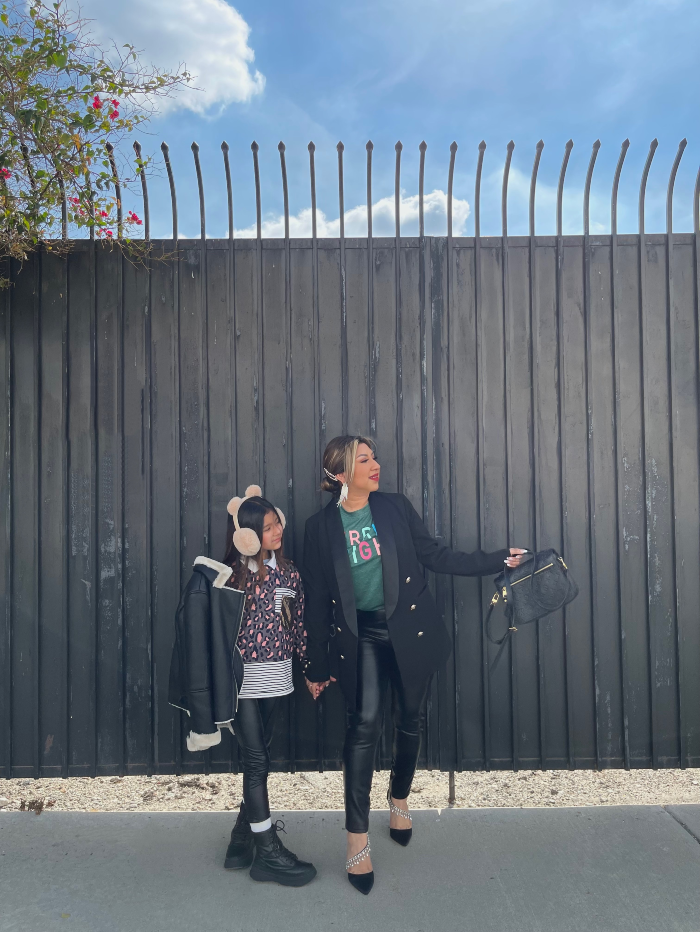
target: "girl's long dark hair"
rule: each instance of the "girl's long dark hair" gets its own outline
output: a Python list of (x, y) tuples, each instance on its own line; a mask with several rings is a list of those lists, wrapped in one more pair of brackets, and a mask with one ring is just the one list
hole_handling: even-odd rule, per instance
[[(251, 573), (248, 567), (248, 560), (254, 560), (258, 566), (257, 575), (262, 583), (267, 577), (268, 569), (263, 562), (262, 553), (262, 546), (259, 553), (251, 557), (242, 555), (234, 545), (233, 538), (235, 528), (233, 517), (228, 514), (226, 543), (227, 547), (223, 562), (231, 567), (233, 571), (232, 583), (235, 588), (244, 590)], [(250, 528), (255, 532), (260, 542), (262, 542), (265, 517), (270, 511), (278, 514), (274, 505), (262, 497), (254, 496), (244, 501), (240, 507), (237, 515), (239, 526), (243, 528)], [(279, 548), (274, 552), (279, 566), (285, 568), (289, 562), (283, 556), (283, 541)]]

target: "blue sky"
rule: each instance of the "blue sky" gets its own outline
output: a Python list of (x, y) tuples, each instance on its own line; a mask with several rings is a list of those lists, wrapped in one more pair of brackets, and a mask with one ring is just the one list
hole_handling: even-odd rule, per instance
[[(239, 232), (256, 222), (251, 140), (259, 142), (265, 234), (277, 235), (283, 203), (277, 142), (285, 142), (294, 236), (310, 232), (308, 142), (315, 141), (319, 232), (331, 236), (338, 226), (337, 141), (345, 143), (346, 234), (364, 232), (366, 141), (374, 142), (373, 179), (376, 235), (393, 235), (394, 144), (402, 140), (403, 234), (417, 234), (418, 143), (427, 141), (426, 193), (432, 193), (426, 231), (437, 235), (446, 231), (444, 208), (450, 142), (458, 142), (454, 194), (457, 199), (456, 232), (473, 234), (473, 194), (478, 142), (487, 142), (482, 195), (482, 234), (500, 233), (500, 190), (507, 142), (515, 140), (509, 203), (509, 231), (526, 234), (529, 179), (537, 140), (545, 140), (538, 185), (537, 232), (554, 233), (556, 185), (566, 139), (574, 138), (564, 204), (564, 232), (582, 231), (582, 189), (593, 141), (602, 140), (592, 188), (591, 215), (593, 231), (609, 232), (611, 181), (623, 138), (631, 142), (620, 185), (619, 231), (636, 233), (638, 184), (651, 139), (660, 140), (647, 189), (647, 231), (664, 231), (667, 177), (680, 139), (689, 138), (676, 183), (674, 229), (692, 230), (692, 193), (700, 158), (700, 86), (699, 71), (700, 3), (696, 0), (431, 0), (376, 0), (344, 3), (265, 0), (141, 0), (86, 0), (82, 5), (98, 36), (133, 42), (147, 59), (171, 68), (183, 59), (203, 90), (180, 95), (140, 136), (144, 149), (159, 157), (160, 140), (167, 140), (176, 174), (182, 235), (198, 235), (197, 188), (190, 145), (195, 139), (201, 147), (209, 235), (226, 236), (227, 226), (221, 140), (228, 140), (234, 180), (234, 224)], [(169, 235), (169, 208), (166, 178), (156, 163), (151, 184), (152, 236)]]

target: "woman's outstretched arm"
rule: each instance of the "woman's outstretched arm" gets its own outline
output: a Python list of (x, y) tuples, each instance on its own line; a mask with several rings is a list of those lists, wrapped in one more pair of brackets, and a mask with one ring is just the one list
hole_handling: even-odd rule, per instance
[(408, 498), (402, 495), (414, 545), (419, 562), (433, 572), (466, 576), (482, 576), (501, 573), (507, 560), (510, 566), (517, 566), (518, 558), (511, 553), (519, 553), (522, 549), (512, 549), (506, 548), (493, 552), (486, 552), (479, 550), (469, 553), (453, 549), (441, 543), (430, 534)]

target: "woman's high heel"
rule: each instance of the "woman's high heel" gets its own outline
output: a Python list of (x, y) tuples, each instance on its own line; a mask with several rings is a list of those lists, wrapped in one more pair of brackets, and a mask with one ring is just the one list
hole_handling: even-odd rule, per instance
[[(412, 827), (407, 829), (396, 829), (390, 827), (390, 836), (392, 840), (405, 847), (409, 844), (412, 836)], [(391, 798), (391, 788), (387, 792), (387, 800), (389, 805), (390, 811), (399, 816), (412, 822), (412, 818), (409, 812), (401, 809), (394, 805)]]
[(364, 895), (368, 895), (372, 889), (374, 882), (374, 871), (361, 874), (356, 874), (350, 873), (349, 869), (360, 863), (364, 859), (369, 857), (371, 849), (368, 835), (366, 846), (358, 853), (346, 861), (346, 869), (351, 885)]

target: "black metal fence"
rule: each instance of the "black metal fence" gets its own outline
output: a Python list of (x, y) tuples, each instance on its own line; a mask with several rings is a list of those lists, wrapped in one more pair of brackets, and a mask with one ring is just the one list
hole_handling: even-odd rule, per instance
[[(229, 164), (223, 144), (229, 211), (229, 239), (206, 239), (203, 187), (195, 145), (201, 209), (201, 239), (179, 240), (174, 180), (165, 146), (173, 206), (173, 240), (154, 242), (150, 259), (138, 265), (104, 243), (75, 241), (66, 258), (44, 250), (12, 275), (13, 286), (1, 294), (0, 520), (5, 529), (0, 562), (0, 775), (16, 777), (236, 769), (237, 746), (230, 736), (204, 757), (186, 752), (179, 714), (165, 702), (175, 606), (196, 554), (222, 557), (227, 499), (254, 481), (288, 513), (287, 553), (299, 557), (305, 518), (321, 506), (319, 458), (326, 440), (348, 428), (378, 439), (384, 489), (405, 491), (437, 535), (466, 550), (510, 544), (558, 547), (582, 588), (571, 607), (517, 633), (508, 658), (492, 675), (479, 620), (492, 592), (490, 581), (437, 577), (432, 581), (456, 645), (447, 669), (434, 679), (426, 710), (421, 766), (441, 769), (700, 766), (700, 568), (698, 183), (695, 188), (693, 234), (672, 232), (673, 183), (685, 143), (681, 143), (669, 181), (666, 234), (644, 232), (644, 193), (655, 144), (650, 149), (640, 189), (638, 235), (617, 235), (617, 187), (628, 143), (624, 143), (614, 180), (610, 236), (590, 235), (588, 203), (598, 143), (593, 148), (584, 194), (584, 236), (562, 236), (562, 192), (571, 143), (567, 145), (559, 183), (556, 236), (535, 236), (534, 205), (540, 143), (532, 175), (529, 237), (507, 236), (509, 149), (503, 179), (502, 237), (480, 236), (481, 143), (475, 194), (475, 237), (453, 237), (451, 210), (456, 144), (448, 166), (447, 237), (425, 237), (422, 220), (424, 144), (420, 148), (420, 236), (408, 239), (400, 234), (400, 143), (396, 148), (396, 236), (372, 237), (371, 144), (367, 147), (368, 237), (344, 237), (342, 151), (339, 144), (340, 237), (290, 238), (284, 146), (280, 145), (287, 237), (262, 240), (257, 148), (254, 144), (258, 239), (234, 239)], [(339, 690), (329, 690), (317, 705), (303, 689), (283, 702), (272, 752), (278, 768), (338, 768), (345, 720)], [(309, 147), (315, 219), (314, 151)]]

